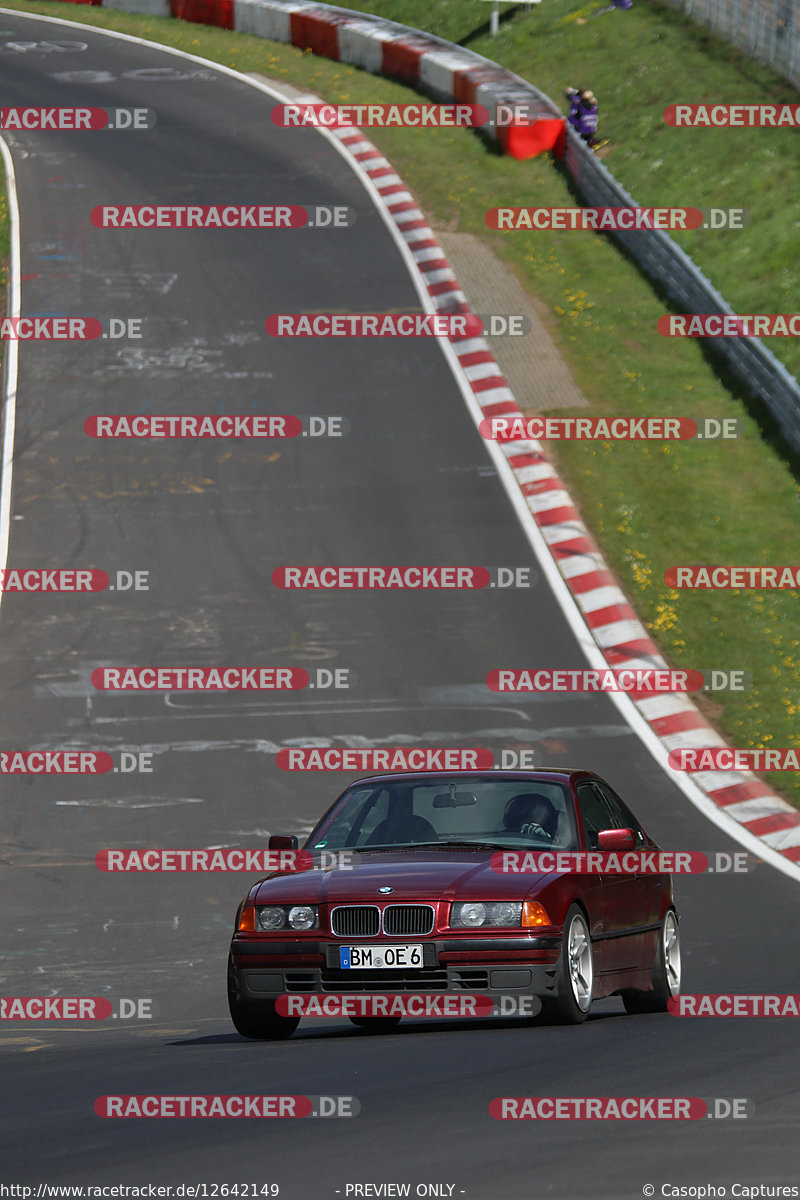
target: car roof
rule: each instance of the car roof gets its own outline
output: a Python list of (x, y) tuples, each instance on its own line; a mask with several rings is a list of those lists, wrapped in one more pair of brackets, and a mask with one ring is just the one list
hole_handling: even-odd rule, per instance
[(580, 779), (602, 779), (594, 772), (584, 768), (552, 767), (543, 767), (532, 770), (508, 770), (488, 768), (484, 770), (392, 771), (366, 776), (353, 780), (350, 784), (380, 782), (395, 779), (436, 782), (445, 778), (452, 779), (504, 779), (514, 781), (558, 781), (567, 783)]

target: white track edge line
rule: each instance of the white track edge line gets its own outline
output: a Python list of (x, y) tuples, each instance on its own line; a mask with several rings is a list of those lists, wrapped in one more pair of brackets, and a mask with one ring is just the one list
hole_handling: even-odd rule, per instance
[[(16, 405), (18, 370), (18, 342), (16, 338), (6, 341), (6, 356), (4, 366), (4, 410), (2, 444), (2, 460), (0, 466), (0, 572), (6, 568), (10, 538), (11, 505), (16, 419)], [(5, 168), (10, 226), (10, 277), (8, 290), (10, 318), (19, 318), (21, 301), (21, 253), (19, 209), (14, 165), (10, 150), (4, 138), (0, 137), (0, 150)], [(0, 602), (4, 590), (0, 587)]]

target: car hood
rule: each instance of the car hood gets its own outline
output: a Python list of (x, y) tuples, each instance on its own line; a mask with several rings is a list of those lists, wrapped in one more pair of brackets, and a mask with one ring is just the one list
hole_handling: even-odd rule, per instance
[[(260, 882), (254, 901), (260, 904), (284, 902), (322, 902), (339, 903), (357, 900), (400, 902), (404, 900), (464, 898), (518, 899), (539, 890), (552, 875), (514, 874), (498, 873), (490, 867), (493, 850), (460, 850), (446, 850), (359, 852), (359, 862), (350, 870), (315, 870), (291, 874), (273, 874)], [(378, 889), (387, 886), (395, 889), (390, 893), (380, 894)]]

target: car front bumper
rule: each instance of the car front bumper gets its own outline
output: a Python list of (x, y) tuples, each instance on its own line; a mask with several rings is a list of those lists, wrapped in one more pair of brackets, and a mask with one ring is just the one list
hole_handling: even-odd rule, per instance
[(497, 1000), (502, 996), (554, 996), (561, 938), (529, 937), (495, 939), (487, 938), (438, 939), (424, 942), (424, 962), (421, 968), (375, 970), (341, 969), (339, 963), (340, 942), (321, 941), (274, 942), (234, 940), (231, 949), (231, 967), (239, 999), (249, 1002), (270, 1001), (287, 994), (443, 994), (464, 993), (488, 995)]

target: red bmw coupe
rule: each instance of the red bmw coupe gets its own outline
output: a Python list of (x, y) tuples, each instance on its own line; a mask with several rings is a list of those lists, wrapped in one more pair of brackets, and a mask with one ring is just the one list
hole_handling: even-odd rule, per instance
[[(300, 1018), (287, 1014), (287, 996), (469, 994), (493, 997), (533, 997), (548, 1019), (564, 1023), (584, 1022), (594, 999), (620, 994), (628, 1012), (663, 1011), (681, 984), (679, 927), (670, 874), (548, 870), (535, 873), (498, 869), (498, 862), (541, 855), (553, 865), (558, 852), (590, 852), (620, 859), (620, 852), (659, 850), (623, 800), (599, 776), (586, 770), (547, 769), (534, 771), (394, 773), (362, 778), (350, 784), (313, 830), (303, 848), (313, 854), (354, 852), (352, 868), (273, 873), (253, 884), (237, 912), (228, 968), (229, 1005), (234, 1026), (246, 1038), (270, 1039), (291, 1036)], [(350, 1017), (356, 1025), (391, 1026), (398, 1017)], [(297, 848), (296, 837), (272, 836), (269, 849)]]

